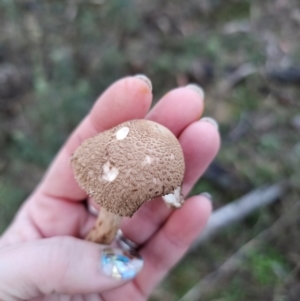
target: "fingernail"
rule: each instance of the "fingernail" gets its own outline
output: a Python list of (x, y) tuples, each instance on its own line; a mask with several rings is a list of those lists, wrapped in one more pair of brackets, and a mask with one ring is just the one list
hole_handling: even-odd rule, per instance
[(217, 130), (219, 130), (219, 126), (217, 121), (214, 119), (210, 117), (204, 117), (200, 119), (200, 121), (204, 121), (209, 123), (213, 125)]
[(206, 98), (205, 97), (205, 93), (203, 89), (199, 85), (195, 84), (189, 84), (185, 87), (191, 89), (195, 91), (199, 94), (202, 99)]
[(148, 86), (151, 91), (152, 91), (152, 83), (151, 81), (146, 75), (142, 74), (138, 74), (133, 77), (135, 77), (145, 82)]
[(200, 195), (205, 197), (211, 201), (212, 201), (212, 195), (211, 194), (207, 192), (204, 192), (200, 194)]
[(118, 249), (113, 248), (109, 247), (106, 247), (102, 250), (100, 268), (102, 273), (107, 276), (114, 279), (120, 279), (129, 280), (135, 277), (139, 273), (143, 266), (144, 262), (141, 256), (137, 252)]
[(93, 215), (96, 216), (100, 215), (99, 214), (99, 210), (98, 210), (93, 206), (89, 203), (88, 204), (88, 212)]
[(204, 192), (199, 195), (202, 196), (206, 198), (206, 199), (210, 201), (211, 205), (211, 208), (215, 207), (213, 205), (213, 199), (211, 194), (207, 192)]

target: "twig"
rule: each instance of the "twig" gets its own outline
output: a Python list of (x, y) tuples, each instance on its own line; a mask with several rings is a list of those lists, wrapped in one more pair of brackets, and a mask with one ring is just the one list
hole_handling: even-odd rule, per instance
[(219, 95), (223, 95), (226, 94), (234, 87), (243, 80), (249, 76), (253, 74), (261, 72), (255, 67), (255, 66), (250, 63), (245, 63), (237, 68), (233, 73), (226, 78), (220, 82), (217, 88)]
[(262, 232), (257, 236), (244, 245), (233, 255), (215, 271), (204, 278), (200, 281), (181, 298), (177, 301), (199, 301), (203, 297), (209, 293), (214, 289), (231, 274), (235, 272), (249, 255), (263, 243), (268, 242), (275, 238), (286, 226), (293, 222), (293, 216), (298, 218), (300, 211), (300, 203), (297, 203), (290, 211), (286, 213), (281, 217), (270, 227)]
[(199, 237), (194, 243), (191, 250), (193, 250), (206, 240), (230, 225), (243, 219), (250, 214), (256, 210), (265, 206), (269, 205), (277, 200), (284, 193), (286, 186), (285, 182), (281, 182), (269, 186), (260, 188), (253, 191), (244, 196), (243, 197), (224, 206), (219, 209), (214, 211), (205, 229)]

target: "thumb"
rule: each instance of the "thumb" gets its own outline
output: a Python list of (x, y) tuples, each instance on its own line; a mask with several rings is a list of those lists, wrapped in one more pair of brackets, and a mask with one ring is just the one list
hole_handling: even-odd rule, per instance
[(113, 249), (89, 242), (69, 237), (56, 237), (53, 238), (27, 242), (5, 247), (0, 250), (0, 300), (26, 300), (53, 293), (64, 294), (80, 294), (99, 293), (122, 285), (127, 281), (121, 277), (133, 278), (142, 267), (142, 261), (133, 258), (129, 256), (127, 261), (133, 270), (125, 275), (120, 275), (119, 280), (105, 275), (109, 268), (109, 264), (105, 266), (103, 271), (103, 257), (108, 258), (106, 251), (117, 252), (118, 249)]

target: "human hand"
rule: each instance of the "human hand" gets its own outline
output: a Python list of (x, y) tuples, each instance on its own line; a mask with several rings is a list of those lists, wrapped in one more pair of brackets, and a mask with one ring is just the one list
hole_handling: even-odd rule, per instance
[(219, 146), (219, 135), (215, 126), (208, 120), (199, 120), (203, 110), (203, 95), (193, 86), (174, 89), (165, 95), (152, 110), (148, 112), (152, 99), (151, 88), (145, 77), (137, 76), (122, 79), (110, 86), (96, 102), (91, 111), (80, 124), (59, 152), (42, 181), (18, 212), (13, 222), (0, 239), (0, 300), (9, 301), (14, 300), (104, 300), (108, 301), (123, 300), (146, 300), (153, 289), (184, 254), (190, 245), (203, 229), (211, 212), (211, 202), (202, 195), (188, 198), (181, 209), (174, 211), (166, 207), (160, 198), (144, 204), (132, 218), (124, 218), (121, 227), (124, 235), (141, 247), (139, 251), (145, 263), (143, 268), (136, 278), (130, 281), (112, 279), (102, 274), (99, 265), (102, 246), (83, 240), (95, 221), (95, 217), (87, 211), (84, 201), (88, 197), (76, 183), (69, 163), (72, 153), (85, 139), (128, 120), (146, 118), (157, 122), (169, 128), (178, 138), (182, 147), (186, 164), (186, 171), (183, 186), (183, 194), (187, 195), (217, 153)]

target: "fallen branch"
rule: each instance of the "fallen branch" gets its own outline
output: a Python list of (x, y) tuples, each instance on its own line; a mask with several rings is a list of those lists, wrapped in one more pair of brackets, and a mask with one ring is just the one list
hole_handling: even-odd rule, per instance
[(214, 211), (208, 222), (208, 223), (205, 229), (199, 237), (194, 243), (191, 248), (191, 251), (195, 249), (202, 243), (206, 240), (230, 225), (237, 222), (243, 220), (247, 216), (256, 210), (260, 208), (264, 207), (273, 203), (284, 193), (286, 186), (285, 182), (281, 182), (265, 187), (259, 188), (249, 193), (241, 198), (226, 205)]
[(240, 267), (248, 256), (261, 245), (264, 243), (272, 241), (277, 235), (283, 231), (285, 227), (286, 227), (294, 221), (294, 217), (298, 218), (300, 211), (300, 203), (297, 203), (291, 210), (286, 213), (281, 217), (270, 227), (262, 232), (257, 236), (244, 245), (233, 255), (215, 271), (204, 278), (200, 281), (181, 298), (177, 301), (199, 301), (203, 297), (208, 294), (213, 292), (214, 290)]
[(245, 63), (237, 68), (233, 73), (220, 82), (217, 88), (218, 93), (223, 96), (233, 89), (236, 85), (249, 76), (260, 72), (255, 66), (250, 63)]

